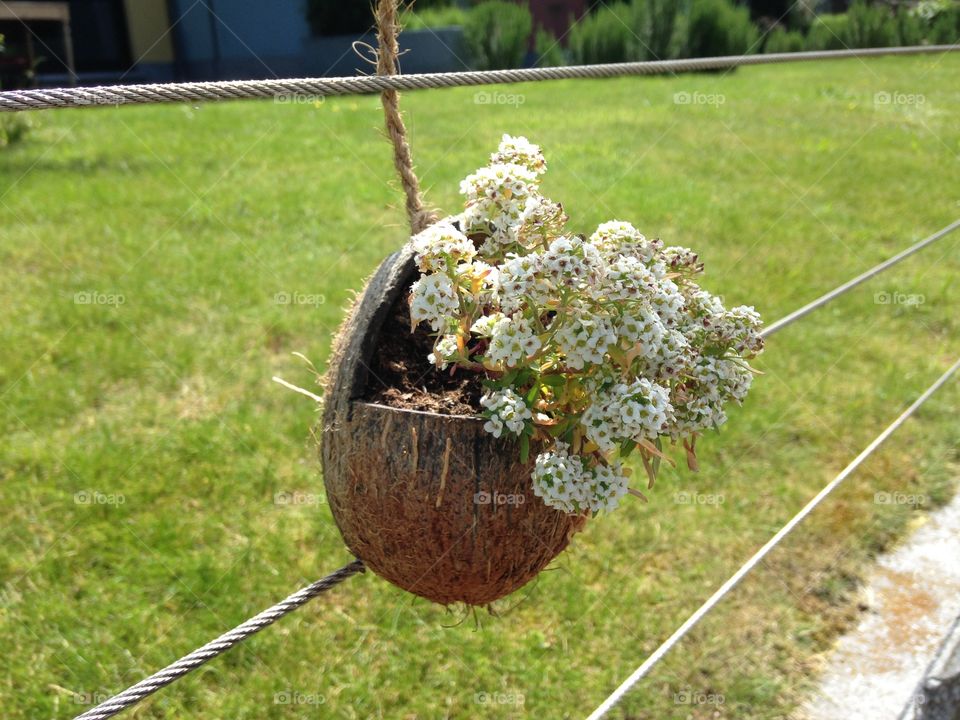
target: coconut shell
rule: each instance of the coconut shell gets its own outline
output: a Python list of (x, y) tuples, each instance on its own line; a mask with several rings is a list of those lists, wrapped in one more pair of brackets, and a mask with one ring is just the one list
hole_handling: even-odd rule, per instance
[(475, 416), (447, 415), (394, 408), (363, 401), (372, 354), (376, 351), (378, 334), (394, 303), (417, 277), (410, 247), (388, 257), (374, 274), (343, 324), (333, 351), (328, 372), (321, 432), (321, 458), (328, 502), (347, 547), (374, 572), (403, 589), (439, 603), (487, 604), (512, 592), (529, 582), (567, 546), (573, 534), (584, 526), (585, 518), (566, 514), (549, 507), (533, 494), (530, 476), (532, 463), (520, 463), (517, 442), (493, 437), (483, 429), (483, 420)]

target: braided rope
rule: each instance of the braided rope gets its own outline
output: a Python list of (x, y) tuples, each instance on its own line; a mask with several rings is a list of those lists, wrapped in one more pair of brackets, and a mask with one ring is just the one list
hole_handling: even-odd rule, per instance
[(658, 75), (726, 69), (743, 66), (821, 60), (946, 53), (960, 49), (955, 45), (878, 48), (684, 59), (577, 66), (423, 74), (185, 83), (24, 90), (0, 92), (0, 113), (44, 109), (109, 105), (191, 102), (249, 99), (275, 99), (296, 94), (321, 97), (380, 93), (389, 90), (410, 90), (581, 78), (603, 78), (631, 75)]
[(304, 588), (215, 639), (120, 693), (76, 717), (75, 720), (104, 720), (131, 706), (233, 647), (319, 595), (354, 575), (366, 571), (362, 560), (356, 560), (351, 563)]
[[(416, 234), (437, 220), (435, 214), (424, 208), (420, 192), (419, 182), (414, 170), (410, 148), (406, 138), (406, 129), (399, 108), (399, 95), (397, 89), (389, 88), (381, 92), (381, 102), (384, 109), (386, 130), (394, 149), (394, 165), (400, 177), (406, 200), (406, 209), (412, 234)], [(397, 76), (397, 61), (399, 50), (398, 41), (399, 27), (397, 15), (397, 0), (380, 0), (377, 9), (378, 45), (377, 56), (377, 73), (381, 76)]]

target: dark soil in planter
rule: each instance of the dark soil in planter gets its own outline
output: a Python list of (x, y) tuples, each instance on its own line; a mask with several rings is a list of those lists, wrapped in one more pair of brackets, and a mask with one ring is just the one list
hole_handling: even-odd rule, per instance
[(426, 325), (422, 323), (411, 333), (407, 293), (403, 293), (394, 304), (380, 331), (378, 347), (371, 364), (370, 373), (363, 400), (401, 409), (416, 410), (455, 415), (477, 415), (480, 408), (479, 400), (483, 390), (479, 374), (460, 368), (452, 367), (440, 372), (426, 357), (432, 352), (433, 340)]

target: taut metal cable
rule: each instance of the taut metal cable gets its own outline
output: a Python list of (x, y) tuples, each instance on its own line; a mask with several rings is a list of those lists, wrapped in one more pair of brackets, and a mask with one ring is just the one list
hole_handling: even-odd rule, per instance
[(960, 226), (960, 218), (952, 223), (901, 252), (832, 290), (766, 327), (761, 333), (761, 337), (766, 337), (780, 330), (859, 285), (954, 231)]
[(154, 674), (78, 716), (73, 720), (103, 720), (113, 716), (221, 654), (303, 605), (313, 598), (330, 589), (352, 576), (366, 571), (362, 560), (356, 560), (331, 574), (294, 593), (285, 599)]
[(907, 55), (940, 54), (960, 49), (954, 45), (877, 48), (682, 59), (589, 65), (484, 71), (397, 75), (156, 84), (40, 89), (0, 92), (0, 113), (44, 109), (111, 105), (282, 98), (295, 95), (320, 97), (379, 93), (385, 90), (410, 90), (578, 78), (601, 78), (630, 75), (661, 75), (733, 68), (743, 66), (822, 60)]
[(960, 358), (905, 410), (801, 510), (749, 559), (664, 642), (589, 716), (587, 720), (598, 720), (606, 716), (612, 708), (616, 706), (633, 686), (648, 674), (655, 665), (709, 612), (791, 532), (829, 495), (848, 477), (939, 389), (960, 369)]

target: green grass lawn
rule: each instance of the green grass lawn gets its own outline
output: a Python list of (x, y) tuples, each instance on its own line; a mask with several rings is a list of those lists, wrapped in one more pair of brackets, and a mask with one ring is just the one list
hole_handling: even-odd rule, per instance
[[(381, 258), (405, 241), (404, 216), (376, 97), (297, 105), (263, 102), (67, 111), (43, 114), (30, 140), (0, 155), (0, 547), (0, 699), (7, 719), (67, 718), (126, 686), (350, 559), (326, 507), (310, 427), (318, 418), (312, 403), (269, 382), (274, 373), (307, 387), (313, 376), (291, 353), (301, 351), (322, 368), (343, 308)], [(368, 575), (350, 582), (141, 705), (139, 718), (417, 718), (584, 717), (733, 571), (949, 365), (960, 350), (960, 231), (769, 340), (753, 394), (722, 431), (700, 440), (700, 474), (667, 470), (649, 496), (589, 525), (554, 566), (493, 617), (433, 606)], [(707, 267), (706, 286), (731, 304), (754, 303), (769, 322), (960, 216), (960, 55), (753, 67), (732, 74), (539, 83), (499, 88), (522, 98), (522, 104), (476, 104), (470, 88), (407, 94), (404, 99), (414, 152), (429, 201), (446, 211), (458, 209), (457, 180), (483, 163), (503, 132), (527, 135), (548, 153), (547, 195), (563, 201), (575, 227), (588, 232), (605, 219), (631, 220), (645, 232), (698, 250)], [(873, 557), (954, 492), (959, 461), (956, 380), (922, 410), (647, 678), (612, 716), (622, 718), (782, 718), (795, 708), (815, 678), (818, 657), (856, 616), (856, 586)], [(924, 496), (923, 507), (875, 502), (877, 491)], [(924, 296), (920, 305), (877, 303), (877, 292)], [(721, 496), (715, 504), (683, 503), (683, 491)], [(913, 102), (875, 103), (876, 93), (914, 95)], [(298, 493), (299, 504), (275, 504), (277, 493)], [(677, 104), (677, 92), (714, 103)]]

